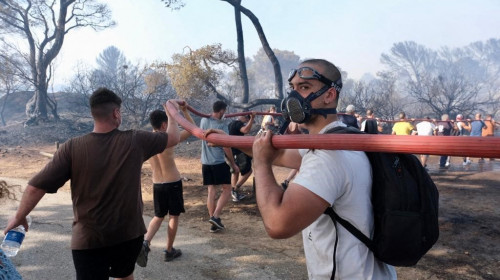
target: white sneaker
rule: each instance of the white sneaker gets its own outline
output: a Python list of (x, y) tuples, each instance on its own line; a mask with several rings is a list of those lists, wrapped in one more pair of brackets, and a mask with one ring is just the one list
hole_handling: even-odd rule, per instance
[(472, 164), (471, 163), (471, 161), (469, 160), (467, 160), (463, 162), (464, 167), (466, 165)]
[(232, 190), (231, 193), (232, 197), (232, 201), (234, 202), (238, 202), (244, 198), (246, 197), (246, 195), (236, 192), (238, 191)]
[(234, 202), (238, 202), (239, 200), (238, 193), (234, 190), (232, 190), (231, 193), (232, 197), (232, 201)]
[(450, 166), (450, 162), (446, 162), (445, 165), (445, 167), (449, 167)]

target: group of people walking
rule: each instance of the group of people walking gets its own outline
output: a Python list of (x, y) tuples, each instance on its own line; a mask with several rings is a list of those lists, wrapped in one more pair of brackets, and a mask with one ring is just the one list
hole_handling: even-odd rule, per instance
[[(187, 119), (193, 122), (186, 109), (173, 99), (164, 104), (165, 111), (154, 111), (150, 117), (153, 131), (132, 130), (122, 131), (118, 129), (121, 123), (121, 99), (112, 91), (102, 88), (95, 91), (90, 98), (90, 108), (94, 123), (93, 133), (69, 140), (59, 148), (50, 162), (30, 180), (15, 215), (10, 218), (4, 233), (20, 225), (28, 227), (26, 218), (46, 193), (54, 193), (70, 179), (74, 213), (71, 247), (77, 279), (133, 279), (135, 263), (146, 267), (151, 240), (168, 214), (167, 242), (164, 253), (164, 261), (170, 261), (182, 255), (181, 250), (173, 247), (180, 214), (185, 211), (182, 194), (182, 182), (176, 167), (172, 148), (190, 135), (186, 132), (180, 132), (176, 121), (166, 110), (168, 106), (181, 110)], [(224, 207), (232, 196), (235, 202), (243, 198), (238, 189), (249, 176), (252, 157), (257, 204), (267, 233), (271, 238), (288, 238), (301, 232), (309, 279), (397, 279), (395, 268), (377, 259), (370, 249), (343, 227), (336, 227), (329, 216), (323, 214), (328, 207), (333, 207), (338, 215), (349, 221), (365, 235), (370, 236), (374, 229), (373, 209), (370, 202), (372, 181), (371, 166), (365, 153), (360, 151), (293, 149), (275, 149), (272, 144), (273, 130), (263, 129), (256, 135), (251, 149), (234, 150), (229, 147), (218, 147), (205, 140), (210, 133), (244, 135), (251, 129), (254, 115), (243, 116), (229, 127), (223, 119), (227, 106), (223, 101), (216, 101), (210, 116), (202, 119), (200, 125), (206, 135), (202, 141), (201, 156), (203, 183), (207, 188), (207, 206), (210, 231), (217, 232), (226, 228), (221, 218)], [(337, 126), (346, 126), (338, 117), (336, 110), (342, 85), (341, 73), (335, 65), (325, 59), (308, 59), (290, 72), (288, 80), (291, 90), (284, 102), (293, 105), (303, 118), (295, 121), (310, 134), (322, 134)], [(143, 205), (141, 193), (141, 167), (146, 160), (150, 161), (153, 172), (155, 216), (146, 230), (143, 218)], [(412, 132), (429, 134), (429, 130), (443, 135), (452, 130), (446, 117), (436, 124), (426, 119), (430, 124), (406, 124), (404, 113), (393, 129), (393, 134)], [(272, 165), (282, 166), (295, 170), (295, 180), (287, 182), (286, 191), (276, 180)], [(362, 123), (356, 123), (361, 130), (376, 133), (382, 128), (372, 113)], [(485, 120), (478, 124), (470, 123), (471, 135), (484, 130)], [(463, 120), (462, 128), (468, 130), (469, 125)], [(265, 121), (264, 128), (270, 125), (274, 121)]]
[[(408, 119), (405, 112), (400, 112), (398, 116), (398, 120), (394, 122), (391, 131), (392, 135), (444, 136), (460, 136), (485, 137), (494, 136), (495, 132), (495, 128), (499, 126), (495, 121), (491, 114), (487, 114), (483, 120), (481, 113), (476, 113), (473, 119), (465, 119), (462, 114), (456, 114), (456, 120), (450, 120), (449, 114), (443, 114), (440, 120), (432, 119), (428, 116), (424, 116), (423, 119)], [(339, 119), (343, 121), (346, 125), (358, 128), (358, 125), (362, 131), (368, 131), (365, 125), (367, 120), (372, 120), (374, 115), (372, 109), (368, 109), (365, 118), (355, 113), (354, 105), (348, 105), (345, 110), (345, 114), (340, 115)], [(439, 165), (442, 169), (450, 166), (450, 156), (441, 156)], [(378, 133), (384, 133), (383, 128), (383, 120), (376, 119)], [(423, 166), (427, 168), (427, 161), (430, 155), (420, 155), (420, 159)], [(463, 166), (471, 164), (470, 157), (463, 157)], [(484, 158), (480, 158), (478, 162), (483, 162)]]

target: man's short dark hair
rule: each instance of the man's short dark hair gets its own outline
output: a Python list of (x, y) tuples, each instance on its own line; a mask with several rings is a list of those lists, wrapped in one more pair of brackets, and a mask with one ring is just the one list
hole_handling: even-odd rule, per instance
[(154, 110), (154, 111), (150, 113), (149, 117), (150, 123), (154, 129), (160, 129), (162, 125), (163, 122), (167, 122), (168, 120), (167, 114), (164, 111), (160, 110)]
[(340, 70), (332, 63), (326, 60), (322, 59), (309, 59), (302, 61), (301, 64), (312, 64), (321, 66), (324, 70), (323, 73), (319, 73), (321, 74), (328, 79), (334, 82), (337, 82), (335, 83), (341, 87), (337, 89), (336, 88), (337, 94), (337, 96), (335, 101), (338, 105), (340, 93), (340, 90), (342, 86), (342, 79)]
[(112, 91), (106, 88), (102, 87), (94, 91), (90, 97), (89, 100), (91, 111), (92, 116), (96, 119), (100, 119), (105, 118), (112, 114), (114, 109), (121, 107), (122, 99)]
[(219, 100), (215, 102), (214, 101), (213, 108), (213, 112), (216, 113), (220, 112), (221, 110), (225, 110), (227, 108), (227, 104), (223, 101)]
[(341, 73), (339, 69), (332, 63), (326, 60), (322, 59), (308, 59), (303, 61), (302, 60), (301, 64), (312, 64), (319, 65), (324, 69), (324, 73), (321, 73), (323, 76), (334, 82), (340, 80), (340, 85), (342, 85), (341, 77)]

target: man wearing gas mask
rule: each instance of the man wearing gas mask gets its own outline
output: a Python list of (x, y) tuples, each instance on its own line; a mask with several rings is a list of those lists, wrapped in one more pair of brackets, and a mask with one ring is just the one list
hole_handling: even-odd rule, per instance
[[(257, 202), (268, 235), (273, 238), (288, 238), (302, 231), (308, 274), (310, 279), (331, 279), (333, 274), (336, 279), (397, 279), (394, 268), (377, 260), (369, 249), (360, 241), (339, 224), (336, 229), (330, 217), (323, 214), (327, 207), (332, 206), (338, 215), (349, 221), (366, 235), (370, 236), (373, 231), (373, 214), (370, 200), (372, 179), (370, 164), (364, 152), (332, 150), (287, 149), (277, 150), (271, 144), (272, 132), (263, 132), (256, 136), (253, 146), (253, 151)], [(310, 59), (301, 63), (298, 68), (291, 71), (289, 77), (290, 92), (282, 104), (283, 118), (298, 123), (312, 134), (322, 134), (337, 126), (346, 126), (338, 120), (336, 110), (342, 85), (341, 74), (338, 68), (330, 62), (320, 59)], [(277, 165), (299, 170), (298, 174), (285, 191), (277, 184), (271, 165)]]

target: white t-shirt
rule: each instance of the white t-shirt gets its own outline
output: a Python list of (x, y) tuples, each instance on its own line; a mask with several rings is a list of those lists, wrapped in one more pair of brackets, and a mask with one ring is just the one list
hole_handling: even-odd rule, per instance
[(418, 135), (421, 136), (432, 136), (434, 131), (435, 129), (436, 131), (436, 127), (433, 123), (426, 121), (422, 121), (416, 125)]
[(468, 130), (464, 128), (465, 124), (464, 122), (460, 121), (457, 124), (458, 129), (460, 132), (460, 136), (468, 136), (469, 132)]
[[(311, 150), (303, 149), (299, 151), (302, 156), (302, 161), (300, 170), (293, 182), (306, 188), (321, 197), (332, 205), (337, 214), (354, 225), (366, 235), (371, 237), (373, 230), (373, 214), (371, 200), (371, 186), (372, 182), (371, 169), (368, 159), (363, 152), (334, 150)], [(336, 261), (337, 265), (335, 279), (397, 279), (395, 268), (377, 260), (369, 249), (359, 240), (338, 223), (339, 237), (336, 255)], [(323, 214), (314, 222), (302, 231), (304, 247), (309, 279), (330, 279), (333, 269), (333, 255), (336, 231), (331, 218), (327, 215)], [(320, 133), (324, 132), (332, 127), (345, 125), (337, 121), (326, 126)]]
[(268, 128), (266, 126), (268, 123), (273, 124), (274, 121), (272, 116), (270, 115), (265, 115), (263, 118), (261, 125), (261, 128), (265, 130), (266, 129)]

